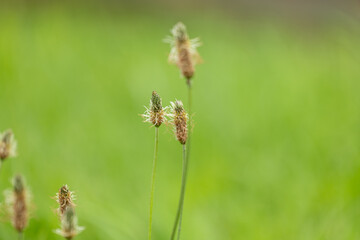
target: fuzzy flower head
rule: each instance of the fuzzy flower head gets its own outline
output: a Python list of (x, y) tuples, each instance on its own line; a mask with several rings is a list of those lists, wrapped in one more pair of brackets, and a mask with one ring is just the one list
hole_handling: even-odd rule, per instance
[(61, 217), (64, 213), (67, 207), (70, 206), (75, 206), (73, 202), (75, 198), (75, 196), (73, 192), (69, 190), (68, 186), (66, 185), (65, 185), (61, 187), (56, 195), (56, 200), (59, 205), (58, 212), (58, 213), (60, 216)]
[(175, 134), (177, 139), (180, 143), (184, 145), (186, 143), (188, 135), (187, 123), (188, 117), (186, 111), (184, 110), (183, 103), (180, 101), (176, 100), (175, 102), (171, 102), (171, 107), (172, 113), (170, 114), (172, 118), (172, 122), (175, 128)]
[(173, 28), (171, 31), (171, 32), (173, 36), (177, 42), (184, 42), (188, 41), (189, 38), (187, 32), (186, 27), (182, 22), (178, 22)]
[(162, 106), (162, 101), (159, 95), (154, 91), (153, 90), (152, 95), (150, 102), (150, 106), (149, 108), (145, 107), (146, 109), (145, 113), (141, 116), (145, 119), (144, 122), (149, 122), (155, 126), (155, 127), (159, 127), (164, 121), (166, 121), (164, 108)]
[(84, 230), (84, 227), (82, 227), (78, 226), (78, 222), (74, 206), (69, 205), (66, 209), (65, 208), (64, 214), (61, 220), (61, 229), (59, 229), (55, 230), (55, 234), (56, 233), (63, 237), (67, 239), (71, 239), (75, 237), (77, 235)]
[(15, 139), (14, 140), (14, 135), (12, 131), (10, 130), (8, 130), (1, 134), (0, 132), (0, 160), (2, 161), (10, 157), (15, 157), (16, 155), (17, 143)]
[(154, 91), (152, 92), (151, 103), (151, 111), (158, 112), (160, 112), (162, 109), (162, 101), (159, 95)]
[(5, 205), (7, 213), (11, 220), (13, 227), (19, 232), (23, 232), (26, 227), (28, 223), (29, 215), (29, 211), (31, 199), (31, 195), (26, 186), (24, 178), (20, 175), (16, 175), (12, 180), (13, 184), (13, 190), (5, 190)]
[(192, 77), (194, 73), (194, 66), (202, 61), (196, 49), (198, 47), (201, 45), (198, 38), (193, 39), (189, 39), (185, 25), (180, 22), (175, 25), (171, 31), (172, 35), (167, 37), (164, 41), (171, 45), (171, 50), (169, 56), (169, 62), (178, 66), (181, 71), (182, 75), (186, 78), (189, 84)]

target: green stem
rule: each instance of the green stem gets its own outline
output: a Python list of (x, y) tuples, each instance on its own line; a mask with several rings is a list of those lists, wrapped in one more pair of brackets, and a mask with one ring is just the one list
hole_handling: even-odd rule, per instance
[(189, 82), (188, 87), (188, 113), (189, 117), (188, 126), (188, 132), (187, 147), (187, 153), (186, 157), (188, 163), (190, 156), (191, 139), (192, 133), (192, 91), (191, 82)]
[(186, 145), (187, 146), (183, 145), (183, 167), (182, 182), (180, 198), (178, 209), (171, 237), (171, 240), (175, 240), (175, 234), (179, 223), (178, 234), (178, 240), (180, 239), (181, 225), (182, 219), (183, 205), (184, 201), (185, 189), (187, 176), (189, 157), (190, 159), (190, 153), (192, 126), (192, 94), (191, 79), (188, 79), (187, 83), (188, 89), (188, 113), (189, 117), (188, 126), (188, 137)]
[(23, 232), (19, 232), (18, 235), (18, 240), (23, 240), (24, 238)]
[[(190, 155), (190, 149), (191, 143), (190, 145), (191, 140), (192, 126), (192, 94), (191, 79), (188, 83), (188, 112), (189, 116), (188, 127), (188, 137), (186, 145), (187, 145), (186, 158), (185, 172), (184, 185), (186, 185), (187, 177), (188, 164)], [(180, 235), (182, 222), (183, 204), (184, 204), (182, 201), (182, 204), (179, 218), (178, 235), (178, 240), (180, 239)], [(185, 149), (183, 153), (184, 155), (185, 153)]]
[(183, 164), (182, 179), (181, 190), (178, 208), (177, 213), (175, 220), (171, 237), (171, 240), (174, 240), (175, 238), (176, 230), (179, 222), (178, 236), (178, 240), (179, 239), (181, 228), (181, 219), (183, 207), (185, 192), (186, 183), (187, 171), (186, 146), (184, 143), (183, 148)]
[(151, 240), (152, 232), (152, 221), (153, 207), (154, 195), (155, 181), (156, 169), (158, 154), (158, 142), (159, 138), (158, 136), (159, 128), (157, 127), (155, 127), (155, 144), (154, 155), (153, 164), (152, 175), (151, 184), (150, 203), (150, 207), (149, 226), (149, 231), (148, 236), (149, 240)]
[(183, 190), (183, 198), (181, 203), (181, 207), (179, 219), (178, 236), (178, 240), (180, 239), (181, 226), (182, 222), (183, 209), (184, 201), (185, 192), (187, 176), (188, 162), (187, 153), (189, 152), (186, 152), (186, 147), (187, 146), (183, 145), (183, 157), (184, 161), (183, 166), (184, 170), (183, 177), (183, 182), (182, 184), (184, 189)]

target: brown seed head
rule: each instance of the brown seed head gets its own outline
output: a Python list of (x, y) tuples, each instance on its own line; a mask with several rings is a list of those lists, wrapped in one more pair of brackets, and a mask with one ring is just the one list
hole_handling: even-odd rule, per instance
[(180, 22), (176, 24), (172, 30), (172, 33), (175, 39), (176, 43), (178, 57), (178, 61), (177, 64), (180, 69), (183, 76), (184, 76), (189, 82), (192, 77), (194, 73), (194, 68), (190, 51), (190, 43), (188, 35), (186, 29), (185, 25)]
[(65, 185), (60, 188), (58, 193), (56, 194), (56, 198), (57, 202), (59, 205), (58, 212), (60, 216), (62, 216), (68, 206), (74, 206), (73, 199), (74, 197), (73, 192), (70, 191), (67, 185)]
[(192, 39), (189, 38), (185, 25), (180, 22), (175, 25), (171, 31), (173, 37), (167, 37), (164, 41), (171, 44), (172, 48), (169, 55), (169, 61), (177, 65), (180, 69), (181, 73), (187, 80), (187, 83), (190, 87), (191, 83), (191, 78), (193, 77), (195, 70), (194, 65), (202, 61), (199, 55), (196, 50), (197, 47), (201, 45), (198, 38)]
[(153, 90), (152, 95), (150, 102), (150, 109), (146, 108), (146, 110), (145, 114), (141, 115), (145, 118), (145, 122), (149, 122), (153, 124), (155, 127), (159, 127), (165, 120), (165, 114), (164, 110), (162, 106), (162, 101), (159, 95), (154, 91)]
[(28, 209), (26, 196), (25, 189), (25, 185), (23, 177), (21, 175), (17, 175), (13, 180), (14, 197), (13, 210), (12, 222), (14, 227), (18, 232), (22, 232), (25, 228), (27, 226), (28, 220)]
[(164, 112), (162, 106), (162, 102), (160, 96), (154, 91), (152, 92), (151, 105), (151, 121), (154, 126), (159, 127), (162, 123), (164, 120)]
[(175, 103), (171, 102), (171, 104), (173, 111), (173, 123), (175, 127), (175, 132), (177, 140), (182, 144), (185, 144), (187, 140), (188, 135), (187, 132), (188, 132), (187, 127), (187, 114), (184, 109), (182, 102), (177, 100)]
[(2, 134), (0, 134), (0, 160), (4, 160), (9, 157), (14, 157), (16, 154), (16, 141), (15, 141), (13, 132), (11, 130), (7, 130)]

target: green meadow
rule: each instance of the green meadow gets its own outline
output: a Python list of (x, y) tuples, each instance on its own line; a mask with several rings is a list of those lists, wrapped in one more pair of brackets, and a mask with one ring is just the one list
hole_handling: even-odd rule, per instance
[[(53, 198), (60, 187), (65, 183), (75, 192), (79, 225), (87, 227), (75, 240), (96, 240), (115, 239), (134, 240), (147, 239), (151, 171), (154, 143), (154, 128), (144, 122), (140, 116), (148, 105), (153, 89), (159, 93), (165, 106), (176, 99), (182, 100), (187, 107), (187, 91), (185, 82), (176, 66), (170, 65), (167, 60), (170, 47), (162, 41), (174, 24), (181, 19), (187, 26), (190, 37), (200, 37), (203, 45), (198, 49), (204, 63), (197, 65), (193, 83), (193, 99), (194, 123), (191, 154), (181, 236), (183, 240), (357, 240), (360, 236), (360, 24), (350, 18), (340, 18), (321, 27), (321, 31), (314, 28), (294, 27), (274, 21), (245, 21), (206, 9), (202, 14), (173, 12), (159, 14), (144, 12), (113, 12), (73, 9), (66, 7), (45, 7), (41, 8), (3, 7), (0, 12), (0, 132), (11, 127), (18, 142), (18, 157), (4, 161), (0, 174), (0, 202), (4, 201), (3, 191), (11, 186), (10, 180), (15, 173), (23, 173), (33, 196), (32, 217), (25, 232), (25, 239), (42, 240), (63, 239), (52, 232), (61, 225), (55, 212), (57, 205)], [(181, 182), (181, 145), (176, 141), (171, 126), (161, 126), (153, 221), (153, 240), (169, 240), (176, 212)], [(16, 232), (6, 217), (0, 217), (0, 240), (16, 239)]]

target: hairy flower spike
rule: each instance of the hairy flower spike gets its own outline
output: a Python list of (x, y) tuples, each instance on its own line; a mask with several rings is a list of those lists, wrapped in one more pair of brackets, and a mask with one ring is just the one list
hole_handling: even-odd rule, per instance
[(162, 109), (162, 102), (160, 96), (154, 91), (152, 92), (151, 105), (151, 110), (155, 112), (160, 112)]
[(180, 22), (175, 25), (171, 31), (173, 37), (167, 37), (164, 42), (170, 43), (171, 47), (171, 51), (169, 57), (169, 62), (177, 65), (181, 71), (182, 75), (187, 79), (187, 83), (190, 85), (194, 72), (194, 65), (202, 61), (196, 49), (201, 45), (198, 38), (190, 40), (187, 33), (185, 25)]
[(186, 143), (188, 135), (187, 124), (188, 117), (187, 114), (184, 109), (183, 104), (182, 102), (177, 100), (178, 101), (172, 102), (171, 103), (172, 113), (171, 115), (173, 119), (173, 123), (175, 127), (175, 131), (176, 137), (179, 142), (184, 145)]
[(61, 187), (56, 195), (56, 199), (58, 204), (59, 204), (58, 212), (60, 216), (62, 216), (68, 206), (75, 206), (73, 202), (74, 198), (75, 198), (73, 192), (69, 190), (68, 186), (66, 185), (65, 185)]
[(153, 90), (152, 95), (150, 102), (150, 107), (148, 108), (145, 107), (146, 109), (145, 113), (141, 116), (145, 119), (145, 122), (149, 122), (153, 124), (155, 127), (159, 127), (164, 121), (166, 121), (164, 108), (162, 106), (162, 101), (159, 95), (154, 91)]
[(15, 229), (19, 232), (22, 232), (25, 228), (27, 224), (28, 220), (28, 214), (27, 209), (28, 207), (26, 202), (25, 185), (23, 177), (21, 175), (17, 175), (14, 179), (13, 181), (14, 195), (15, 195), (14, 204), (13, 225)]
[(70, 240), (84, 230), (84, 228), (78, 226), (78, 221), (76, 215), (74, 206), (70, 205), (69, 205), (64, 212), (64, 214), (61, 220), (61, 229), (59, 229), (55, 230), (56, 233), (65, 238)]
[(11, 220), (13, 226), (19, 233), (23, 232), (26, 227), (28, 223), (29, 215), (29, 211), (31, 196), (29, 192), (26, 187), (24, 178), (20, 175), (16, 175), (12, 180), (13, 189), (9, 189), (5, 191), (5, 205), (7, 213)]
[(6, 130), (2, 135), (0, 132), (0, 160), (2, 161), (9, 157), (13, 157), (16, 156), (16, 151), (17, 143), (15, 139), (14, 140), (14, 135), (12, 131), (10, 130)]

